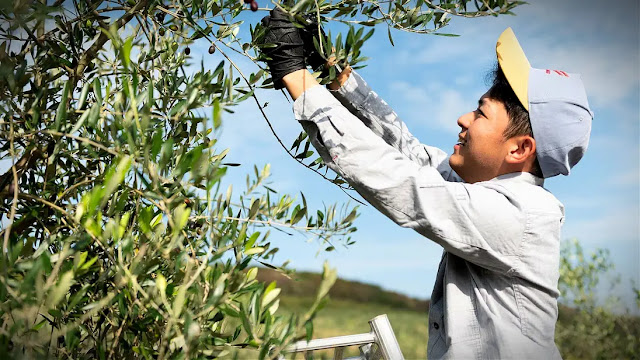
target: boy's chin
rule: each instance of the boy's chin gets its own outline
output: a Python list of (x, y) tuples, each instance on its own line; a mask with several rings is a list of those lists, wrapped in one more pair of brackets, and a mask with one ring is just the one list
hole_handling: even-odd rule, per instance
[(463, 160), (461, 156), (457, 154), (454, 154), (449, 157), (449, 164), (452, 170), (454, 170), (460, 177), (460, 172), (463, 171)]
[(456, 154), (453, 154), (449, 159), (449, 164), (452, 170), (465, 182), (470, 182), (470, 180), (467, 175), (468, 171), (466, 170), (468, 170), (464, 165), (464, 161), (460, 155)]

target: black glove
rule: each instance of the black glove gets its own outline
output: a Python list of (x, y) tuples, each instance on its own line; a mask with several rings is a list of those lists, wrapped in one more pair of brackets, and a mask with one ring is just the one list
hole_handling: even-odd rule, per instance
[(299, 29), (292, 24), (292, 19), (285, 13), (276, 7), (270, 13), (270, 15), (265, 17), (261, 20), (262, 24), (267, 30), (262, 43), (278, 45), (276, 47), (263, 49), (263, 53), (271, 59), (267, 61), (272, 77), (275, 89), (279, 89), (283, 88), (282, 78), (286, 75), (295, 71), (306, 68), (303, 44)]
[(320, 69), (322, 71), (326, 70), (325, 65), (327, 61), (324, 56), (316, 48), (314, 44), (314, 38), (320, 44), (327, 37), (321, 27), (319, 31), (318, 20), (317, 13), (310, 13), (302, 16), (305, 20), (305, 27), (301, 31), (301, 36), (304, 43), (304, 54), (306, 63), (310, 65), (314, 71)]

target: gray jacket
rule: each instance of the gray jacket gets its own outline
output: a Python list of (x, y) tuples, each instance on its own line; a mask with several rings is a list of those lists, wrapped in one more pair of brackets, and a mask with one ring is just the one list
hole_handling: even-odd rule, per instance
[(558, 294), (560, 229), (564, 219), (564, 206), (550, 193), (543, 188), (543, 180), (528, 173), (515, 173), (503, 175), (488, 181), (472, 184), (465, 183), (449, 168), (448, 157), (442, 150), (422, 144), (407, 130), (406, 125), (354, 70), (339, 91), (331, 92), (321, 86), (311, 87), (293, 103), (293, 111), (307, 132), (314, 146), (331, 169), (345, 178), (365, 200), (400, 226), (410, 228), (442, 246), (444, 250), (432, 296), (429, 317), (428, 358), (472, 358), (483, 359), (506, 358), (560, 358), (554, 339)]

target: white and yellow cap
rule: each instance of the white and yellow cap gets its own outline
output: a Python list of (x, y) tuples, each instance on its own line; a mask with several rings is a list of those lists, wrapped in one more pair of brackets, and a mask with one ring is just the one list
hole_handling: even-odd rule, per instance
[(524, 107), (528, 111), (534, 137), (536, 141), (536, 154), (544, 177), (548, 178), (559, 174), (568, 175), (571, 168), (581, 159), (587, 148), (589, 140), (593, 114), (589, 107), (584, 86), (580, 74), (571, 74), (560, 70), (540, 69), (532, 68), (511, 28), (507, 28), (500, 36), (496, 44), (496, 53), (499, 65), (512, 89)]

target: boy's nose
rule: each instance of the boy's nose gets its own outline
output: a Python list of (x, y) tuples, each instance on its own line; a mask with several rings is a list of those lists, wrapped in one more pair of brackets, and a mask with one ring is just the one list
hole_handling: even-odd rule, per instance
[(472, 120), (473, 122), (473, 112), (469, 112), (463, 115), (458, 118), (457, 123), (460, 127), (464, 129), (468, 128), (471, 122)]

